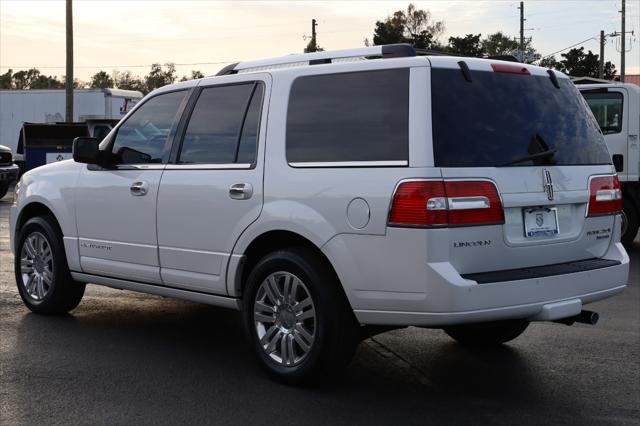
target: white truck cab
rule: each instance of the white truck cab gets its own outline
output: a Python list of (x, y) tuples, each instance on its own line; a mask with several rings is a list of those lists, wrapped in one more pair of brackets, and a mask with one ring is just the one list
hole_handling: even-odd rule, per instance
[(51, 314), (69, 311), (79, 305), (86, 282), (240, 309), (256, 355), (267, 371), (282, 381), (297, 382), (325, 378), (348, 364), (360, 338), (382, 328), (412, 326), (441, 328), (464, 345), (501, 344), (519, 336), (531, 321), (586, 322), (594, 325), (598, 314), (584, 309), (584, 305), (622, 292), (628, 281), (629, 259), (620, 241), (622, 203), (619, 183), (600, 130), (575, 86), (565, 75), (534, 66), (488, 59), (422, 55), (407, 44), (290, 56), (233, 64), (212, 77), (166, 86), (149, 94), (100, 142), (91, 138), (76, 138), (72, 160), (37, 168), (22, 176), (10, 215), (17, 285), (24, 302), (32, 311)]
[(614, 83), (607, 84), (586, 84), (577, 86), (589, 105), (601, 129), (622, 186), (622, 191), (624, 202), (624, 218), (622, 241), (626, 244), (632, 244), (638, 232), (640, 221), (640, 87), (634, 84)]

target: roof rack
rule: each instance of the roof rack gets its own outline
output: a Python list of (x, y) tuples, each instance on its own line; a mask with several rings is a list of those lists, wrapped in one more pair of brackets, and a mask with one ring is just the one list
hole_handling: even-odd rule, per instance
[(419, 54), (410, 44), (393, 44), (387, 45), (332, 51), (326, 51), (285, 56), (281, 57), (259, 60), (242, 62), (228, 65), (219, 71), (216, 75), (228, 75), (237, 73), (295, 66), (314, 65), (331, 63), (335, 61), (340, 62), (349, 60), (368, 59), (410, 57), (414, 57)]

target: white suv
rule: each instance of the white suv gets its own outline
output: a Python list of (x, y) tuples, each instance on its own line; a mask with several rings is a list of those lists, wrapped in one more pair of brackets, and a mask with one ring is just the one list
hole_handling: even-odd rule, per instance
[(262, 364), (278, 378), (291, 382), (319, 378), (349, 363), (360, 337), (379, 330), (410, 325), (443, 329), (464, 344), (499, 344), (519, 336), (531, 321), (594, 322), (596, 314), (582, 309), (584, 305), (622, 292), (628, 280), (629, 259), (620, 242), (620, 186), (598, 126), (578, 91), (565, 75), (529, 65), (486, 59), (418, 55), (409, 45), (392, 45), (333, 52), (325, 52), (234, 64), (212, 77), (167, 86), (150, 93), (101, 141), (81, 137), (74, 142), (74, 160), (47, 165), (26, 173), (17, 187), (11, 222), (17, 284), (25, 304), (36, 313), (62, 313), (77, 307), (87, 282), (243, 310), (248, 334)]

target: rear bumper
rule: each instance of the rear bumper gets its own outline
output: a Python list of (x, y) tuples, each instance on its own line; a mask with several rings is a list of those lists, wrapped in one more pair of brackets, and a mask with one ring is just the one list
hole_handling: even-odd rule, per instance
[(19, 167), (14, 164), (10, 164), (12, 165), (0, 166), (0, 183), (6, 183), (16, 181), (19, 173)]
[[(455, 324), (525, 318), (534, 321), (554, 320), (573, 316), (579, 313), (583, 305), (619, 294), (627, 286), (629, 271), (629, 258), (621, 243), (611, 243), (601, 259), (605, 261), (598, 268), (575, 271), (574, 265), (560, 274), (549, 275), (533, 273), (530, 278), (522, 279), (522, 274), (515, 279), (481, 283), (461, 276), (451, 263), (445, 261), (424, 263), (424, 252), (418, 251), (400, 250), (398, 246), (386, 253), (380, 249), (386, 244), (377, 244), (371, 237), (356, 243), (360, 239), (343, 236), (337, 241), (328, 243), (323, 249), (336, 268), (357, 318), (362, 324), (441, 327)], [(363, 254), (370, 255), (368, 263), (359, 264)], [(584, 262), (570, 262), (582, 267)], [(359, 255), (353, 256), (354, 249)], [(370, 262), (374, 257), (378, 262)]]

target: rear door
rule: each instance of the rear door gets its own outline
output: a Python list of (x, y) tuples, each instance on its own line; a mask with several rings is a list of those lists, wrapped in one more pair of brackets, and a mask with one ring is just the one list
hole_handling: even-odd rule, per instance
[(451, 260), (460, 273), (468, 273), (553, 264), (603, 256), (610, 242), (614, 221), (611, 215), (587, 218), (590, 179), (597, 175), (611, 175), (612, 169), (610, 157), (598, 128), (578, 91), (568, 78), (560, 74), (551, 76), (542, 69), (515, 64), (468, 60), (468, 74), (459, 63), (433, 58), (431, 78), (434, 157), (435, 166), (440, 167), (445, 180), (488, 180), (496, 185), (504, 210), (504, 224), (481, 226), (451, 227), (449, 231), (451, 242)]
[(172, 163), (167, 166), (160, 183), (157, 218), (159, 253), (162, 280), (165, 285), (216, 294), (226, 294), (225, 272), (233, 247), (242, 232), (259, 216), (263, 201), (263, 158), (267, 100), (270, 87), (269, 75), (247, 77), (219, 78), (203, 81), (194, 96), (195, 101), (181, 126), (181, 143), (175, 147)]

